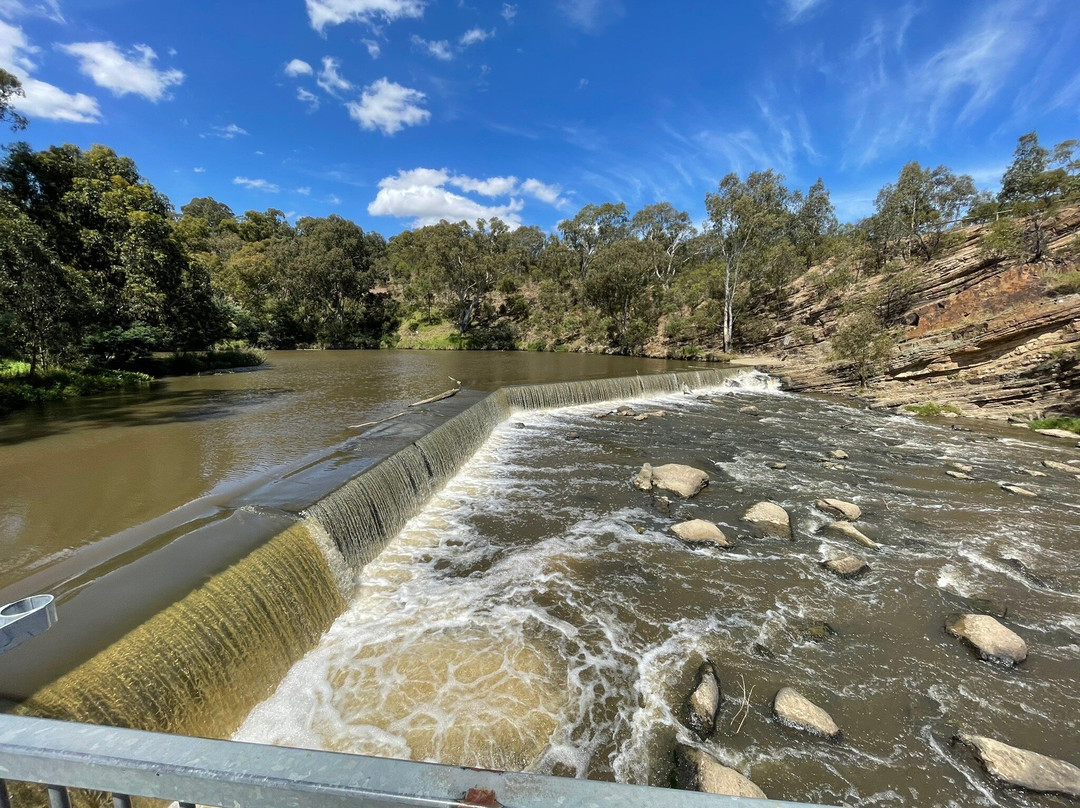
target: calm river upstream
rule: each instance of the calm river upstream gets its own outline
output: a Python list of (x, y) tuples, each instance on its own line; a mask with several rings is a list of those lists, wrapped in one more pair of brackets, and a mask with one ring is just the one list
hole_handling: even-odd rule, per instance
[[(964, 730), (1080, 764), (1080, 451), (1015, 427), (921, 420), (781, 392), (772, 379), (747, 370), (714, 390), (655, 396), (630, 405), (663, 418), (593, 417), (609, 404), (511, 416), (374, 561), (359, 571), (345, 612), (248, 717), (235, 737), (244, 740), (667, 786), (677, 741), (701, 746), (757, 783), (771, 798), (869, 806), (1057, 806), (1066, 799), (1002, 789), (952, 737)], [(72, 564), (89, 570), (103, 543), (151, 554), (171, 535), (243, 514), (270, 520), (285, 504), (311, 501), (362, 469), (364, 437), (347, 426), (388, 416), (460, 379), (469, 388), (686, 369), (683, 363), (568, 355), (375, 352), (272, 354), (266, 371), (171, 381), (145, 394), (109, 397), (10, 419), (0, 427), (0, 589), (33, 576), (57, 589), (82, 586)], [(993, 614), (1028, 642), (1029, 658), (1015, 669), (986, 662), (943, 629), (950, 616), (966, 612)], [(786, 729), (771, 716), (773, 696), (790, 685), (832, 714), (844, 735), (836, 742)], [(709, 485), (694, 499), (666, 502), (631, 485), (642, 464), (683, 463), (709, 473)], [(683, 704), (703, 659), (716, 665), (724, 698), (716, 733), (702, 742), (687, 729)], [(858, 528), (880, 545), (876, 550), (823, 530), (831, 518), (814, 506), (824, 496), (859, 504)], [(717, 523), (734, 542), (730, 549), (693, 550), (669, 533), (670, 525), (698, 517)], [(741, 518), (750, 506), (767, 499), (791, 514), (793, 540), (766, 536)], [(821, 564), (849, 553), (870, 562), (869, 573), (841, 580)], [(950, 476), (951, 462), (971, 467), (967, 480)], [(1023, 486), (1033, 498), (1004, 490), (1002, 484)]]

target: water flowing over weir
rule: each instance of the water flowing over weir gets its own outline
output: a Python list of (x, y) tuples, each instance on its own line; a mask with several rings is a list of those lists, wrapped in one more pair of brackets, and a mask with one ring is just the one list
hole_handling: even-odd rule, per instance
[(61, 678), (39, 690), (17, 709), (22, 713), (69, 720), (213, 737), (228, 737), (254, 705), (264, 699), (294, 662), (310, 650), (344, 608), (350, 574), (366, 565), (481, 446), (497, 425), (519, 411), (555, 408), (719, 386), (742, 370), (719, 369), (502, 388), (335, 491), (307, 511), (308, 521), (290, 528)]

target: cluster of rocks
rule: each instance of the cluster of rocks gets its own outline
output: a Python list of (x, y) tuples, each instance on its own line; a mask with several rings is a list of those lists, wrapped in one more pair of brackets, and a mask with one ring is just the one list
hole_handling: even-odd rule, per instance
[[(1034, 791), (1059, 793), (1080, 797), (1080, 769), (1065, 762), (984, 737), (962, 734), (957, 740), (972, 748), (988, 773), (1004, 783)], [(680, 743), (676, 750), (676, 780), (681, 788), (731, 796), (765, 798), (765, 793), (745, 775), (729, 767), (703, 748)], [(946, 631), (972, 647), (982, 660), (1015, 666), (1027, 659), (1028, 647), (1022, 638), (991, 615), (962, 614), (946, 622)], [(784, 686), (773, 696), (772, 715), (781, 726), (838, 742), (842, 731), (829, 713), (789, 686)], [(712, 662), (702, 663), (685, 706), (686, 724), (704, 742), (718, 732), (717, 718), (723, 699), (719, 678)], [(634, 487), (647, 492), (666, 491), (688, 500), (700, 493), (710, 482), (708, 473), (683, 464), (644, 465), (635, 479)], [(835, 498), (821, 498), (814, 503), (815, 508), (833, 519), (823, 526), (826, 531), (844, 537), (872, 550), (880, 547), (853, 524), (863, 517), (859, 505)], [(730, 548), (733, 540), (715, 523), (699, 518), (672, 524), (670, 531), (692, 548)], [(742, 519), (766, 535), (793, 540), (790, 514), (778, 504), (762, 500), (749, 507)], [(851, 554), (823, 561), (823, 567), (844, 580), (860, 576), (871, 570), (866, 561)], [(958, 479), (972, 479), (973, 466), (952, 462), (947, 473)], [(1044, 460), (1045, 467), (1068, 473), (1076, 472), (1076, 466)], [(1023, 495), (1036, 496), (1020, 486), (1001, 484), (1004, 489)], [(847, 453), (840, 449), (830, 452), (829, 461), (849, 459)], [(785, 469), (785, 463), (773, 463), (772, 468)], [(756, 407), (740, 410), (755, 415)], [(1032, 476), (1046, 476), (1041, 472), (1027, 472)], [(740, 709), (749, 711), (748, 699)]]
[(609, 416), (627, 418), (634, 421), (643, 421), (649, 418), (662, 418), (666, 416), (664, 410), (659, 410), (644, 412), (638, 412), (631, 407), (624, 405), (614, 410), (604, 411), (593, 413), (593, 417), (599, 419), (603, 419)]
[[(955, 461), (948, 461), (945, 475), (959, 480), (972, 481), (977, 479), (974, 475), (975, 469), (973, 465)], [(1080, 463), (1066, 463), (1050, 460), (1044, 460), (1040, 462), (1045, 468), (1072, 475), (1080, 482)], [(1035, 498), (1039, 495), (1035, 492), (1018, 484), (1007, 482), (998, 482), (1001, 489), (1022, 497)], [(1017, 472), (1033, 478), (1046, 478), (1050, 476), (1047, 472), (1035, 469), (1020, 467)]]

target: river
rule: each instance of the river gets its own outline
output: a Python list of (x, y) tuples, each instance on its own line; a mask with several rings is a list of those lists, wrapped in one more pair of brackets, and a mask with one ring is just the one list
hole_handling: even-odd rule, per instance
[[(768, 378), (748, 372), (710, 391), (652, 396), (634, 406), (666, 413), (662, 419), (594, 418), (601, 405), (517, 414), (503, 424), (372, 562), (354, 574), (345, 610), (236, 732), (239, 739), (667, 786), (675, 741), (694, 742), (681, 707), (703, 658), (716, 663), (725, 697), (718, 732), (702, 745), (778, 799), (883, 806), (1052, 806), (1065, 800), (1000, 789), (952, 739), (957, 731), (974, 732), (1075, 762), (1080, 760), (1080, 513), (1078, 476), (1042, 465), (1080, 460), (1073, 446), (1011, 427), (942, 420), (931, 422), (778, 391)], [(3, 451), (94, 439), (95, 427), (149, 451), (159, 429), (182, 433), (162, 443), (198, 454), (203, 477), (142, 513), (143, 518), (232, 484), (273, 505), (276, 487), (245, 484), (254, 476), (284, 479), (298, 456), (340, 453), (348, 424), (399, 412), (402, 403), (444, 389), (448, 374), (482, 390), (504, 383), (642, 373), (685, 365), (559, 355), (382, 354), (274, 355), (271, 371), (175, 382), (143, 401), (115, 402), (125, 422), (58, 426)], [(1017, 669), (989, 664), (943, 630), (951, 614), (993, 612), (1028, 641), (1031, 656)], [(630, 483), (643, 463), (686, 463), (710, 473), (710, 484), (697, 498), (665, 506)], [(771, 715), (772, 696), (788, 684), (831, 712), (844, 733), (840, 742), (822, 741), (784, 728)], [(813, 503), (826, 495), (855, 502), (864, 510), (858, 526), (882, 546), (872, 551), (821, 530), (828, 519)], [(669, 534), (671, 523), (698, 517), (718, 523), (735, 542), (730, 550), (693, 551)], [(740, 518), (760, 499), (776, 502), (791, 512), (795, 541), (766, 537)], [(174, 384), (210, 385), (187, 406), (209, 408), (203, 418), (139, 419), (167, 409)], [(857, 580), (838, 580), (821, 562), (850, 552), (868, 560), (872, 571)], [(123, 484), (121, 456), (93, 474)], [(23, 498), (47, 513), (50, 494), (27, 486)], [(245, 391), (217, 410), (207, 403), (222, 389)], [(950, 461), (972, 465), (971, 481), (949, 477)], [(1032, 499), (1006, 491), (1001, 484), (1021, 485), (1036, 494)], [(745, 693), (750, 706), (744, 719), (737, 709)], [(849, 459), (829, 461), (836, 448)]]

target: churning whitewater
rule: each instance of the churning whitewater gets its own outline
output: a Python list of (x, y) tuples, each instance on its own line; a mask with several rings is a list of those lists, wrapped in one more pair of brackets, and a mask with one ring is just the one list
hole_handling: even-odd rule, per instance
[[(1002, 790), (952, 738), (959, 731), (987, 735), (1064, 759), (1080, 759), (1080, 627), (1076, 620), (1080, 579), (1067, 563), (1080, 543), (1076, 477), (1041, 464), (1076, 459), (1066, 450), (1013, 428), (977, 432), (780, 393), (770, 378), (747, 371), (705, 392), (666, 392), (628, 403), (651, 418), (593, 417), (614, 407), (609, 403), (516, 414), (493, 430), (467, 462), (357, 575), (349, 605), (312, 652), (293, 666), (272, 696), (254, 709), (235, 737), (243, 740), (668, 786), (675, 742), (699, 745), (779, 799), (886, 806), (1053, 805), (1059, 798)], [(1027, 640), (1032, 653), (1016, 670), (986, 663), (943, 629), (951, 615), (973, 611), (996, 614)], [(811, 738), (777, 723), (771, 712), (773, 695), (791, 685), (829, 711), (844, 733), (839, 743)], [(710, 483), (696, 499), (667, 502), (630, 485), (642, 464), (684, 463), (709, 473)], [(717, 665), (724, 699), (715, 735), (702, 742), (687, 728), (684, 701), (705, 658)], [(864, 511), (858, 527), (881, 546), (873, 551), (823, 529), (831, 519), (814, 505), (823, 496), (855, 502)], [(693, 550), (669, 532), (671, 524), (698, 517), (717, 523), (734, 542), (730, 550)], [(791, 513), (794, 541), (770, 537), (741, 520), (749, 505), (773, 500)], [(850, 553), (867, 559), (871, 572), (855, 580), (839, 579), (821, 563)], [(950, 463), (969, 464), (971, 481), (949, 477)], [(1017, 496), (1001, 484), (1021, 485), (1038, 496)]]

